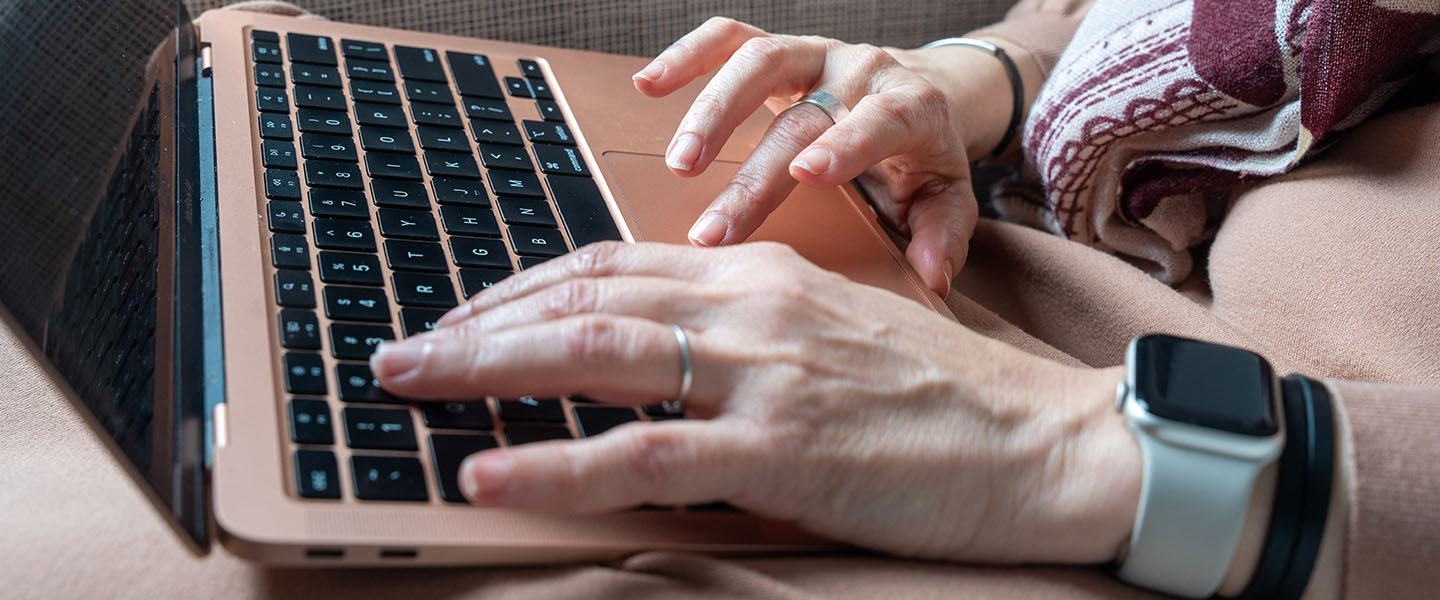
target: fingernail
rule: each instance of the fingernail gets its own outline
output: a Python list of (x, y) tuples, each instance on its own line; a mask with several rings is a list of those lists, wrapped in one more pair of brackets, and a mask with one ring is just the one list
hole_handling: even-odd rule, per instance
[(470, 316), (472, 309), (471, 303), (462, 304), (446, 313), (436, 322), (436, 327), (441, 327), (450, 325)]
[(701, 143), (697, 135), (687, 133), (680, 136), (667, 155), (666, 163), (670, 168), (681, 171), (691, 171), (699, 157), (701, 150)]
[(401, 342), (381, 343), (369, 360), (372, 373), (375, 377), (385, 379), (403, 379), (410, 375), (417, 370), (432, 347), (430, 343), (424, 343), (418, 344)]
[(726, 220), (723, 216), (712, 212), (701, 216), (689, 231), (688, 236), (692, 242), (701, 246), (714, 247), (722, 243), (729, 228)]
[(510, 480), (514, 470), (515, 462), (507, 451), (482, 455), (473, 455), (465, 459), (460, 466), (460, 482), (464, 495), (473, 502), (478, 503), (494, 499), (503, 493)]
[(797, 167), (817, 176), (822, 175), (828, 170), (833, 159), (833, 154), (828, 150), (817, 148), (812, 148), (804, 151), (792, 162), (792, 167)]
[(632, 76), (632, 80), (637, 79), (644, 80), (648, 82), (653, 82), (662, 77), (666, 70), (665, 64), (657, 60), (650, 63), (643, 69)]
[(942, 267), (946, 282), (946, 288), (949, 289), (953, 283), (953, 279), (956, 273), (953, 265), (953, 261), (947, 258), (943, 263)]

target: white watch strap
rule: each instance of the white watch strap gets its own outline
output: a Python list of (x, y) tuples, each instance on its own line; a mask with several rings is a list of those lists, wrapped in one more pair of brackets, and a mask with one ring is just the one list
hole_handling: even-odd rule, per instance
[(1232, 560), (1241, 533), (1256, 480), (1263, 466), (1250, 461), (1179, 448), (1136, 431), (1144, 462), (1144, 477), (1140, 504), (1127, 553), (1117, 575), (1125, 581), (1179, 596), (1195, 598), (1209, 597), (1219, 588)]

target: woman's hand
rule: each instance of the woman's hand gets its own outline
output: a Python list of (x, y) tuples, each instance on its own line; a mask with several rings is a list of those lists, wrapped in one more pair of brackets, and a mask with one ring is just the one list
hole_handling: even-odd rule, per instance
[(1112, 406), (1118, 372), (1067, 368), (980, 336), (912, 301), (820, 269), (780, 244), (754, 244), (710, 250), (655, 244), (592, 246), (511, 277), (444, 316), (437, 331), (383, 345), (370, 364), (386, 390), (414, 398), (581, 394), (615, 404), (640, 405), (673, 399), (680, 387), (681, 358), (671, 323), (684, 327), (692, 349), (694, 379), (687, 420), (627, 424), (594, 438), (504, 448), (476, 454), (462, 465), (460, 479), (465, 494), (480, 505), (563, 511), (607, 511), (644, 503), (677, 504), (724, 500), (760, 515), (792, 521), (825, 536), (893, 553), (955, 560), (1097, 562), (1112, 559), (1129, 533), (1139, 495), (1139, 450)]
[(696, 221), (689, 234), (692, 244), (714, 246), (743, 242), (799, 183), (824, 188), (859, 179), (880, 215), (912, 239), (906, 255), (930, 288), (944, 296), (954, 275), (963, 264), (978, 215), (968, 166), (977, 144), (986, 153), (996, 144), (1009, 117), (1008, 83), (997, 60), (975, 50), (891, 51), (816, 37), (773, 35), (731, 19), (713, 18), (669, 47), (633, 78), (637, 88), (648, 96), (666, 96), (710, 71), (716, 71), (681, 122), (667, 152), (667, 165), (680, 176), (697, 176), (709, 166), (738, 125), (769, 100), (788, 105), (813, 90), (829, 92), (852, 109), (835, 124), (824, 111), (808, 103), (783, 111), (725, 190)]

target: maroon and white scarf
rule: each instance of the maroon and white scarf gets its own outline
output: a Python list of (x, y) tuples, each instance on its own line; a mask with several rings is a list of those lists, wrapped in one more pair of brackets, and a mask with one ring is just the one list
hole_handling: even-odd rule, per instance
[(1192, 272), (1189, 248), (1211, 237), (1233, 187), (1240, 182), (1285, 172), (1378, 110), (1440, 46), (1440, 0), (1187, 0), (1175, 2), (1100, 0), (1091, 9), (1036, 101), (1026, 125), (1024, 149), (1044, 185), (1043, 196), (1011, 185), (997, 189), (996, 206), (1002, 215), (1130, 258), (1164, 282), (1178, 283)]

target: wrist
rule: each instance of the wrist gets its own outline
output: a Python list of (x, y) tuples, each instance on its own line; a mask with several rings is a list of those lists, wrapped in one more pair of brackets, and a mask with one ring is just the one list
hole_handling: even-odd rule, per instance
[[(988, 156), (1007, 134), (1014, 109), (1012, 83), (1001, 61), (995, 56), (975, 48), (951, 45), (925, 49), (890, 50), (901, 64), (924, 77), (949, 99), (951, 123), (972, 161)], [(1023, 129), (1023, 121), (1043, 82), (1043, 75), (1028, 51), (1008, 41), (996, 38), (975, 38), (994, 44), (1003, 50), (1015, 64), (1020, 73), (1025, 100), (1019, 128)], [(1017, 131), (1007, 146), (1005, 155), (1014, 156), (1021, 132)]]

